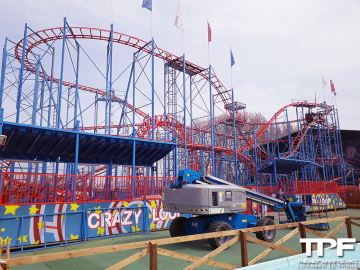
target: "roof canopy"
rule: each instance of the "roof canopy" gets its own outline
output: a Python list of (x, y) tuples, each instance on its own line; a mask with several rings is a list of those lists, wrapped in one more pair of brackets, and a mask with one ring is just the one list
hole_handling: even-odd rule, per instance
[(47, 161), (51, 162), (59, 160), (61, 162), (75, 162), (76, 137), (79, 133), (79, 148), (78, 163), (103, 164), (108, 164), (131, 165), (133, 153), (133, 142), (135, 142), (135, 166), (150, 166), (154, 163), (162, 158), (175, 148), (175, 143), (144, 140), (135, 138), (111, 136), (100, 134), (94, 134), (69, 130), (55, 129), (29, 125), (19, 124), (4, 122), (2, 134), (7, 135), (7, 140), (5, 145), (0, 147), (0, 158), (2, 159)]

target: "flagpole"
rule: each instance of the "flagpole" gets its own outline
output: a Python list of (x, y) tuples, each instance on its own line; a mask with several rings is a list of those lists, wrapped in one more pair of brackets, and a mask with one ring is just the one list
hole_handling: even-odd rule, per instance
[[(208, 42), (208, 66), (210, 66), (210, 48), (209, 33), (209, 22), (207, 19), (207, 28)], [(211, 33), (210, 34), (211, 36)]]
[(30, 4), (31, 0), (28, 0), (28, 5), (27, 20), (28, 25), (30, 21), (30, 15), (31, 11), (30, 13), (31, 7), (31, 2)]
[(153, 13), (151, 10), (151, 39), (153, 39)]
[(232, 57), (231, 55), (232, 53), (231, 48), (229, 45), (230, 55), (230, 76), (231, 82), (230, 80), (231, 86), (232, 91), (233, 89), (233, 67), (231, 57)]
[(337, 109), (337, 104), (336, 91), (334, 91), (333, 94), (333, 101), (336, 111)]
[(110, 3), (110, 24), (114, 23), (113, 22), (113, 1), (111, 0)]
[(325, 88), (325, 82), (327, 81), (325, 81), (323, 76), (321, 76), (322, 83), (322, 87), (324, 102), (326, 103)]
[(178, 3), (176, 17), (175, 16), (174, 26), (180, 30), (181, 30), (181, 47), (180, 49), (184, 55), (185, 52), (184, 51), (184, 29), (182, 21), (181, 12), (181, 7), (180, 3)]
[(335, 105), (334, 97), (333, 96), (334, 94), (331, 88), (331, 84), (332, 80), (330, 80), (330, 92), (331, 90), (330, 94), (328, 91), (328, 95), (330, 104)]
[(208, 53), (208, 66), (210, 66), (210, 51), (209, 53), (210, 49), (209, 46), (210, 48), (210, 43), (208, 40), (208, 51), (207, 49)]
[(181, 44), (182, 48), (182, 52), (185, 53), (184, 48), (184, 30), (182, 27), (181, 32), (181, 42), (182, 46)]
[(153, 19), (152, 4), (152, 0), (143, 0), (142, 7), (143, 8), (145, 8), (151, 12), (150, 19), (150, 28), (151, 40), (153, 40)]

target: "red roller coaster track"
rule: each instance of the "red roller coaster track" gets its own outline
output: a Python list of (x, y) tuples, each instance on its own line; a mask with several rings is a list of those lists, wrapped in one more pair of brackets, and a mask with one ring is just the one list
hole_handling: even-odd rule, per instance
[[(25, 62), (25, 69), (32, 72), (35, 72), (35, 67), (29, 59), (29, 54), (31, 50), (42, 44), (47, 44), (51, 41), (59, 40), (63, 38), (63, 27), (57, 27), (40, 30), (32, 33), (27, 36), (27, 44)], [(223, 84), (214, 73), (209, 78), (209, 73), (207, 69), (185, 60), (186, 69), (195, 74), (198, 74), (211, 83), (221, 98), (224, 104), (230, 104), (231, 98), (227, 90)], [(82, 27), (70, 27), (71, 31), (67, 31), (66, 38), (69, 39), (80, 39), (109, 41), (110, 31), (105, 29)], [(119, 32), (113, 32), (112, 42), (128, 46), (145, 52), (151, 54), (151, 49), (147, 46), (148, 42), (138, 38)], [(170, 62), (180, 58), (179, 57), (156, 46), (154, 56), (165, 61)], [(96, 93), (102, 96), (106, 95), (105, 91), (89, 86), (83, 85), (79, 85), (80, 90)], [(24, 40), (22, 39), (17, 44), (15, 48), (15, 55), (18, 61), (21, 62), (21, 58)], [(149, 116), (138, 108), (134, 108), (131, 104), (126, 104), (127, 107), (143, 117)], [(66, 81), (62, 81), (62, 85), (70, 87), (75, 87), (75, 83)], [(58, 84), (60, 79), (46, 75), (46, 78)], [(117, 100), (122, 101), (118, 97), (112, 97)]]
[[(25, 69), (31, 72), (35, 72), (35, 66), (29, 59), (29, 55), (33, 49), (41, 45), (54, 41), (59, 40), (63, 38), (63, 27), (56, 27), (40, 30), (32, 33), (27, 36), (27, 44), (24, 65)], [(317, 105), (313, 103), (303, 102), (297, 102), (286, 105), (279, 110), (266, 122), (262, 125), (255, 138), (245, 139), (246, 143), (236, 151), (240, 160), (248, 165), (251, 170), (253, 166), (250, 158), (243, 154), (243, 152), (253, 147), (255, 140), (258, 140), (287, 108), (300, 106), (311, 107), (316, 107)], [(227, 90), (223, 84), (213, 72), (210, 76), (208, 70), (191, 62), (185, 61), (186, 67), (191, 73), (200, 75), (201, 77), (210, 82), (225, 105), (230, 105), (231, 99)], [(66, 39), (100, 40), (108, 42), (110, 35), (110, 31), (105, 29), (82, 27), (70, 27), (66, 34)], [(162, 116), (155, 116), (156, 127), (162, 127), (170, 126), (169, 120), (173, 122), (171, 124), (182, 139), (179, 143), (183, 144), (184, 138), (186, 138), (188, 150), (199, 150), (210, 151), (209, 145), (204, 145), (192, 144), (189, 140), (188, 136), (185, 136), (184, 131), (183, 124), (171, 119), (164, 120)], [(144, 52), (148, 54), (152, 53), (151, 49), (147, 46), (148, 42), (138, 38), (119, 32), (113, 32), (112, 42), (131, 47)], [(149, 118), (147, 113), (138, 108), (135, 108), (132, 104), (126, 103), (126, 106), (144, 118), (143, 123), (136, 124), (138, 127), (138, 135), (145, 137), (149, 131), (149, 128), (152, 127), (151, 118)], [(175, 62), (180, 58), (171, 53), (156, 46), (154, 56), (168, 62)], [(97, 93), (101, 96), (107, 95), (105, 91), (86, 85), (78, 85), (80, 90)], [(15, 56), (20, 63), (23, 58), (21, 58), (24, 40), (20, 40), (15, 47)], [(234, 154), (234, 150), (216, 146), (214, 150), (226, 154)], [(55, 83), (59, 84), (59, 79), (42, 73), (41, 76)], [(63, 80), (62, 85), (69, 87), (75, 87), (75, 83)], [(102, 129), (102, 125), (97, 127), (84, 127), (84, 129)], [(117, 97), (112, 95), (112, 99), (125, 103), (126, 102)], [(299, 137), (296, 143), (299, 144), (303, 138)], [(307, 133), (305, 129), (301, 134)], [(292, 149), (296, 149), (295, 145)]]

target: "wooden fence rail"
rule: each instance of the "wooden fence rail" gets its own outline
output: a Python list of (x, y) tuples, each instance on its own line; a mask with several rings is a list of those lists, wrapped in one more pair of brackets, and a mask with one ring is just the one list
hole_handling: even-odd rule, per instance
[[(284, 243), (299, 233), (301, 238), (306, 238), (308, 232), (319, 237), (331, 238), (345, 226), (349, 238), (353, 238), (352, 226), (360, 227), (359, 218), (344, 216), (342, 217), (337, 217), (306, 221), (301, 223), (293, 222), (295, 223), (280, 224), (235, 230), (217, 232), (186, 236), (144, 241), (114, 245), (51, 253), (38, 255), (17, 257), (11, 258), (9, 242), (7, 243), (6, 254), (6, 258), (2, 261), (0, 252), (0, 264), (2, 269), (6, 270), (13, 266), (23, 265), (69, 259), (92, 255), (96, 255), (122, 251), (135, 250), (142, 249), (134, 254), (126, 258), (107, 268), (109, 270), (121, 269), (148, 255), (149, 255), (149, 270), (156, 270), (158, 263), (158, 255), (167, 256), (191, 262), (191, 264), (184, 269), (189, 270), (196, 269), (204, 264), (223, 269), (232, 269), (237, 268), (237, 266), (226, 263), (213, 260), (214, 257), (236, 243), (240, 242), (241, 260), (241, 266), (245, 266), (254, 264), (265, 258), (271, 251), (278, 250), (291, 255), (298, 254), (305, 251), (305, 245), (301, 243), (301, 252), (284, 246)], [(189, 242), (224, 236), (235, 236), (226, 243), (202, 257), (195, 256), (160, 248), (158, 247), (165, 245)], [(273, 229), (291, 229), (293, 230), (274, 243), (263, 241), (249, 235), (251, 233)], [(311, 225), (329, 222), (341, 222), (335, 228), (326, 234), (321, 232), (315, 231), (306, 226)], [(257, 244), (267, 248), (250, 261), (248, 257), (248, 242)]]

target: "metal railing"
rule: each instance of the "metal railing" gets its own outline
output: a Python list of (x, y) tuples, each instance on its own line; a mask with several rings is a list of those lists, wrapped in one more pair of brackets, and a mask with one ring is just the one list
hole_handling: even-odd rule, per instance
[(101, 176), (79, 175), (53, 174), (4, 172), (0, 174), (1, 183), (0, 198), (0, 204), (31, 203), (79, 202), (105, 201), (114, 200), (123, 200), (142, 199), (148, 196), (160, 196), (164, 185), (168, 185), (174, 180), (173, 177), (153, 176)]

